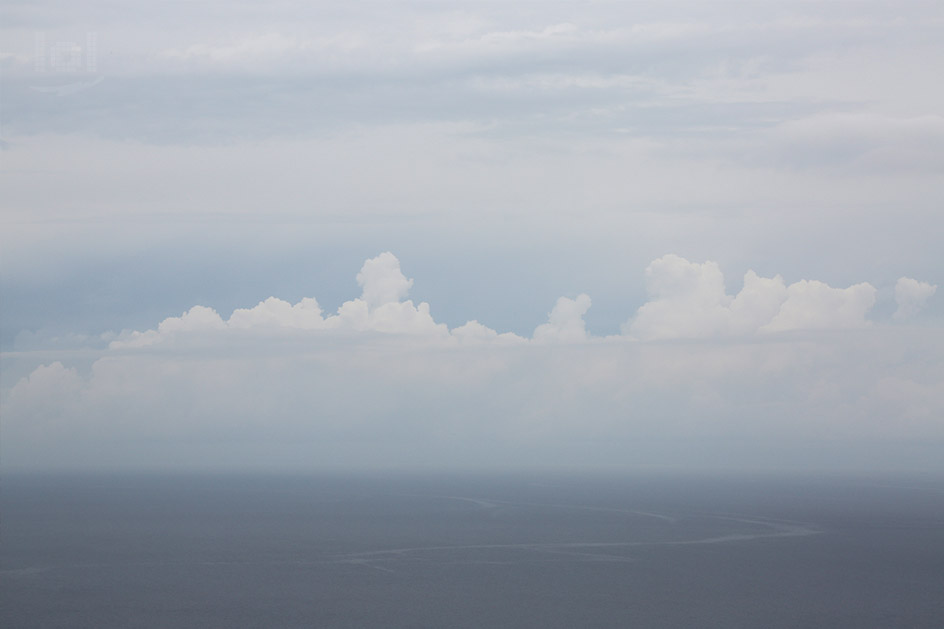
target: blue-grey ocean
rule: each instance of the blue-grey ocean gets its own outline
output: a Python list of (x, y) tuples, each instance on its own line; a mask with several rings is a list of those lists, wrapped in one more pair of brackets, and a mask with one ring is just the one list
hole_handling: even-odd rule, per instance
[(0, 483), (0, 627), (438, 627), (852, 627), (857, 628), (944, 627), (944, 480), (912, 476), (765, 476), (623, 472), (610, 474), (526, 473), (505, 474), (121, 475), (4, 475)]

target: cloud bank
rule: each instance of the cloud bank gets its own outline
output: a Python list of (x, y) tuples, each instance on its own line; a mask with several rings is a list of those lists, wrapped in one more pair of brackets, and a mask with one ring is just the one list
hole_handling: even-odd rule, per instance
[(762, 278), (752, 271), (745, 273), (743, 289), (734, 296), (726, 295), (724, 278), (718, 265), (714, 262), (694, 263), (675, 255), (667, 255), (651, 263), (646, 270), (646, 285), (651, 298), (623, 328), (626, 333), (643, 340), (678, 338), (700, 338), (796, 330), (843, 329), (868, 327), (869, 322), (866, 317), (875, 302), (876, 289), (868, 283), (857, 284), (844, 289), (834, 288), (815, 280), (802, 280), (787, 286), (779, 275), (772, 278)]
[(236, 309), (226, 321), (215, 310), (202, 306), (195, 306), (180, 316), (167, 318), (154, 329), (142, 332), (133, 331), (110, 343), (112, 349), (141, 347), (173, 341), (182, 336), (203, 332), (228, 331), (305, 330), (333, 330), (355, 332), (381, 332), (395, 334), (425, 335), (434, 337), (449, 335), (445, 325), (436, 323), (431, 316), (427, 302), (414, 305), (411, 300), (399, 301), (406, 297), (413, 282), (402, 274), (398, 259), (392, 254), (387, 252), (365, 262), (356, 278), (363, 291), (361, 297), (343, 303), (335, 315), (323, 317), (321, 308), (315, 298), (306, 298), (294, 305), (273, 296), (248, 309)]
[[(749, 270), (745, 275), (743, 287), (735, 296), (726, 294), (724, 275), (716, 262), (695, 263), (671, 253), (652, 262), (646, 269), (646, 284), (649, 300), (622, 326), (626, 339), (644, 341), (674, 339), (716, 338), (804, 330), (830, 330), (868, 328), (872, 323), (866, 318), (875, 303), (877, 290), (866, 282), (838, 289), (816, 280), (802, 280), (786, 286), (782, 277), (764, 278)], [(320, 330), (346, 333), (373, 332), (454, 341), (566, 343), (592, 340), (583, 318), (591, 306), (591, 297), (583, 293), (574, 298), (560, 297), (548, 315), (548, 321), (536, 327), (530, 340), (511, 333), (499, 333), (473, 320), (452, 329), (434, 320), (427, 302), (416, 304), (407, 298), (414, 282), (402, 273), (398, 259), (388, 251), (366, 261), (355, 278), (362, 291), (360, 297), (344, 302), (334, 314), (325, 316), (315, 297), (304, 298), (294, 305), (273, 296), (250, 308), (237, 308), (227, 320), (211, 308), (198, 305), (178, 316), (165, 319), (154, 330), (125, 332), (109, 344), (112, 349), (138, 348), (166, 342), (191, 333), (227, 331)], [(899, 309), (895, 318), (914, 315), (934, 292), (935, 286), (908, 278), (901, 278), (895, 288)]]
[[(586, 294), (558, 299), (530, 339), (471, 322), (451, 329), (433, 318), (429, 304), (408, 299), (413, 284), (392, 253), (366, 260), (356, 278), (362, 294), (326, 315), (314, 297), (293, 304), (273, 297), (225, 317), (199, 304), (149, 330), (121, 332), (86, 365), (70, 365), (68, 357), (41, 364), (3, 393), (3, 464), (15, 467), (272, 467), (276, 468), (540, 465), (781, 465), (787, 467), (865, 465), (878, 447), (890, 466), (932, 466), (914, 450), (944, 442), (944, 339), (940, 327), (916, 328), (867, 319), (878, 291), (866, 282), (840, 289), (812, 279), (792, 283), (747, 272), (741, 290), (729, 296), (719, 265), (666, 254), (645, 269), (649, 298), (616, 336), (589, 335), (584, 318), (592, 303)], [(902, 277), (895, 289), (899, 308), (912, 313), (934, 293), (932, 285)]]

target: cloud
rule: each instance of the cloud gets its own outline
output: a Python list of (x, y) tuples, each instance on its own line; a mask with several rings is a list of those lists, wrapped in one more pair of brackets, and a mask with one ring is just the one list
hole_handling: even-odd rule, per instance
[[(225, 320), (213, 309), (198, 305), (176, 317), (168, 317), (153, 330), (125, 332), (109, 344), (112, 349), (128, 349), (175, 342), (204, 344), (207, 334), (222, 333), (226, 334), (267, 333), (282, 331), (331, 331), (345, 333), (384, 333), (466, 344), (496, 343), (503, 344), (524, 342), (523, 338), (511, 333), (499, 333), (473, 320), (450, 331), (445, 324), (436, 322), (430, 312), (429, 304), (424, 302), (414, 305), (413, 301), (406, 299), (413, 284), (401, 271), (399, 260), (391, 252), (385, 252), (364, 262), (355, 279), (362, 289), (361, 297), (342, 303), (336, 314), (325, 317), (316, 299), (308, 296), (294, 305), (275, 297), (270, 297), (251, 308), (238, 308)], [(560, 298), (551, 312), (547, 323), (537, 326), (533, 340), (540, 342), (576, 342), (588, 339), (583, 316), (590, 307), (590, 298), (582, 293), (576, 299)]]
[[(888, 418), (901, 418), (901, 404), (937, 394), (939, 355), (911, 370), (893, 358), (930, 343), (940, 329), (922, 320), (920, 339), (898, 339), (926, 298), (906, 289), (892, 318), (867, 280), (908, 274), (939, 284), (940, 197), (944, 199), (940, 8), (932, 3), (798, 4), (515, 3), (377, 4), (366, 12), (354, 5), (226, 3), (143, 3), (116, 13), (109, 4), (32, 1), (0, 28), (2, 37), (5, 180), (1, 278), (4, 402), (21, 377), (44, 365), (3, 410), (4, 431), (57, 397), (45, 377), (74, 392), (54, 404), (63, 419), (88, 434), (202, 435), (195, 442), (308, 432), (315, 442), (333, 443), (331, 435), (463, 435), (499, 422), (525, 443), (553, 433), (579, 439), (587, 434), (644, 436), (695, 425), (745, 435), (756, 425), (780, 422), (787, 433), (808, 416), (852, 424), (879, 414), (858, 394), (860, 383), (885, 382)], [(37, 73), (37, 40), (82, 42), (97, 32), (96, 72), (68, 78), (49, 67)], [(352, 251), (410, 250), (411, 273), (440, 281), (437, 301), (425, 305), (390, 255), (363, 267), (360, 288), (326, 270), (359, 263)], [(687, 252), (653, 264), (646, 299), (639, 270), (665, 252)], [(877, 357), (851, 353), (841, 336), (871, 343)], [(444, 251), (463, 261), (464, 271), (449, 279)], [(933, 418), (933, 399), (907, 416)], [(592, 336), (613, 332), (629, 316), (621, 338)]]
[(897, 320), (906, 320), (914, 316), (923, 309), (928, 299), (936, 292), (937, 286), (910, 278), (902, 277), (897, 282), (895, 288), (895, 301), (899, 305), (893, 316)]
[[(415, 304), (407, 298), (413, 285), (392, 253), (366, 260), (356, 278), (363, 292), (327, 316), (311, 296), (293, 304), (273, 297), (223, 318), (213, 309), (198, 305), (143, 332), (126, 332), (81, 369), (58, 361), (40, 365), (4, 393), (4, 463), (21, 466), (267, 466), (476, 465), (495, 463), (588, 464), (649, 460), (691, 462), (677, 453), (678, 444), (695, 438), (711, 454), (736, 443), (794, 448), (789, 460), (803, 461), (806, 440), (843, 438), (851, 443), (893, 435), (900, 441), (944, 440), (939, 408), (944, 408), (944, 338), (936, 327), (918, 332), (904, 325), (868, 326), (865, 318), (876, 291), (865, 283), (839, 290), (817, 281), (785, 282), (748, 272), (737, 295), (727, 296), (719, 264), (668, 255), (651, 262), (645, 275), (650, 300), (640, 308), (623, 337), (591, 337), (583, 320), (592, 303), (587, 294), (560, 298), (530, 340), (470, 321), (451, 330), (434, 320), (426, 303)], [(904, 293), (918, 299), (927, 289), (904, 281)], [(696, 343), (649, 343), (669, 338), (698, 338)], [(804, 331), (787, 336), (767, 333), (774, 330)]]
[(109, 345), (114, 349), (143, 347), (159, 343), (172, 342), (181, 337), (194, 338), (194, 334), (213, 332), (300, 330), (332, 330), (433, 336), (443, 337), (448, 335), (448, 328), (443, 324), (436, 323), (432, 317), (427, 302), (414, 305), (411, 300), (399, 301), (407, 296), (414, 281), (402, 275), (398, 259), (392, 253), (386, 252), (365, 262), (356, 278), (362, 289), (361, 297), (343, 303), (335, 315), (324, 317), (316, 298), (305, 298), (294, 305), (273, 296), (248, 309), (236, 309), (226, 321), (213, 309), (203, 306), (195, 306), (178, 317), (170, 317), (161, 322), (156, 329), (143, 332), (133, 331), (124, 334)]
[(373, 259), (366, 261), (356, 278), (363, 291), (362, 298), (371, 309), (385, 304), (396, 302), (407, 296), (414, 280), (405, 278), (401, 271), (398, 259), (392, 253), (386, 252)]
[(534, 332), (533, 339), (538, 342), (579, 342), (587, 339), (587, 334), (583, 317), (591, 306), (591, 298), (585, 294), (579, 294), (575, 300), (564, 297), (559, 298), (548, 317), (548, 322), (537, 327)]
[(752, 271), (745, 273), (743, 288), (735, 297), (726, 294), (723, 274), (716, 262), (694, 263), (671, 253), (654, 261), (646, 268), (646, 286), (650, 298), (623, 327), (623, 332), (641, 340), (684, 338), (701, 338), (794, 330), (845, 329), (869, 326), (866, 316), (874, 304), (876, 291), (870, 284), (860, 283), (845, 289), (834, 288), (815, 280), (802, 280), (787, 286), (779, 275), (772, 278), (762, 278)]
[(725, 332), (730, 299), (724, 293), (724, 279), (719, 266), (715, 262), (692, 263), (676, 255), (669, 254), (654, 261), (646, 268), (646, 288), (651, 300), (638, 309), (635, 319), (623, 329), (634, 337), (644, 340), (693, 336), (694, 337), (710, 336)]
[[(388, 251), (365, 261), (356, 277), (362, 294), (341, 304), (335, 314), (326, 314), (315, 297), (306, 297), (294, 304), (272, 296), (249, 308), (236, 308), (227, 319), (205, 305), (195, 305), (178, 316), (168, 317), (152, 329), (103, 335), (111, 350), (129, 350), (155, 346), (206, 347), (225, 339), (246, 339), (315, 334), (341, 336), (379, 334), (410, 337), (417, 341), (455, 345), (580, 343), (597, 340), (588, 333), (584, 318), (592, 303), (588, 294), (558, 298), (545, 323), (536, 326), (531, 339), (492, 329), (473, 319), (452, 329), (433, 317), (429, 304), (408, 299), (414, 281), (403, 274), (398, 258)], [(722, 271), (716, 262), (692, 262), (671, 253), (649, 263), (644, 276), (649, 298), (621, 328), (626, 339), (645, 342), (669, 339), (747, 337), (787, 331), (854, 329), (872, 326), (867, 316), (875, 302), (876, 289), (867, 282), (837, 289), (817, 280), (802, 280), (787, 286), (779, 275), (766, 279), (749, 270), (737, 295), (727, 295)], [(901, 321), (919, 310), (936, 287), (902, 277), (895, 291), (900, 308), (894, 319)], [(32, 336), (20, 335), (25, 344)]]
[(50, 364), (37, 367), (32, 373), (15, 384), (10, 393), (10, 405), (4, 405), (4, 410), (23, 421), (45, 423), (53, 421), (65, 412), (75, 408), (85, 383), (74, 368), (66, 368), (59, 360)]
[[(944, 406), (944, 338), (940, 335), (883, 335), (867, 328), (850, 335), (819, 334), (785, 340), (707, 340), (693, 344), (636, 343), (619, 339), (594, 343), (516, 343), (426, 344), (404, 337), (353, 336), (340, 339), (319, 335), (292, 336), (286, 344), (263, 338), (232, 338), (196, 352), (194, 347), (108, 351), (83, 373), (57, 363), (39, 367), (4, 399), (3, 464), (9, 466), (225, 467), (436, 466), (645, 464), (742, 466), (757, 462), (757, 453), (770, 448), (790, 466), (827, 466), (875, 442), (927, 444), (944, 442), (940, 411)], [(841, 443), (841, 453), (817, 458), (805, 450), (808, 443)], [(888, 465), (926, 465), (930, 462), (889, 454)]]
[[(645, 341), (681, 338), (720, 338), (802, 330), (856, 329), (871, 326), (867, 316), (875, 302), (876, 289), (867, 282), (837, 289), (817, 280), (802, 280), (787, 286), (779, 275), (764, 279), (751, 270), (745, 274), (741, 290), (733, 296), (726, 293), (724, 276), (717, 262), (693, 263), (673, 253), (652, 261), (644, 272), (649, 299), (621, 329), (632, 340)], [(407, 298), (414, 281), (403, 274), (398, 259), (388, 251), (366, 261), (355, 278), (362, 290), (360, 297), (344, 302), (335, 314), (326, 316), (316, 299), (308, 296), (294, 305), (272, 296), (251, 308), (236, 308), (227, 320), (209, 307), (196, 305), (179, 316), (166, 318), (153, 330), (124, 332), (110, 342), (111, 349), (128, 349), (175, 342), (204, 344), (214, 334), (244, 334), (316, 331), (327, 333), (384, 333), (460, 344), (520, 343), (528, 340), (512, 333), (500, 333), (473, 320), (451, 330), (433, 318), (428, 302), (416, 304)], [(536, 327), (531, 340), (536, 343), (572, 343), (590, 340), (584, 318), (592, 303), (589, 295), (581, 294), (575, 298), (559, 297), (545, 323)], [(902, 277), (895, 289), (900, 311), (894, 317), (900, 320), (917, 312), (936, 287)]]
[(315, 298), (305, 298), (295, 305), (275, 297), (270, 297), (251, 309), (235, 309), (227, 322), (228, 327), (236, 329), (261, 328), (279, 328), (284, 327), (296, 329), (319, 329), (325, 326), (321, 308)]
[(860, 283), (844, 289), (834, 288), (815, 280), (802, 280), (789, 286), (787, 290), (787, 298), (773, 320), (761, 327), (761, 331), (807, 330), (868, 327), (869, 323), (865, 318), (875, 302), (876, 289), (868, 283)]

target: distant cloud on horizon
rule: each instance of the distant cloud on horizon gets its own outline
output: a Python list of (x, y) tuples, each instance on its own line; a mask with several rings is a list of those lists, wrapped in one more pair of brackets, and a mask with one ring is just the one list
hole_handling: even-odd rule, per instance
[[(751, 271), (746, 272), (743, 287), (735, 296), (725, 294), (725, 279), (717, 262), (694, 263), (671, 253), (652, 262), (646, 269), (646, 283), (649, 299), (623, 326), (624, 337), (637, 341), (679, 339), (714, 338), (793, 331), (859, 329), (873, 324), (867, 317), (875, 302), (877, 289), (867, 282), (837, 289), (817, 280), (803, 280), (786, 285), (781, 277), (764, 278)], [(112, 350), (144, 347), (201, 331), (332, 330), (346, 332), (376, 332), (434, 338), (506, 342), (529, 340), (509, 332), (500, 333), (471, 320), (450, 330), (445, 324), (435, 322), (427, 302), (416, 304), (407, 298), (414, 281), (403, 274), (396, 255), (386, 252), (365, 261), (356, 277), (362, 296), (342, 303), (336, 314), (325, 316), (316, 298), (307, 296), (294, 305), (273, 296), (250, 308), (237, 308), (227, 320), (211, 308), (197, 304), (179, 316), (166, 318), (156, 328), (145, 331), (126, 331), (109, 343)], [(535, 328), (532, 342), (579, 342), (595, 338), (587, 333), (583, 318), (591, 306), (591, 297), (582, 293), (575, 298), (560, 297), (548, 315), (548, 321)], [(899, 309), (893, 317), (898, 320), (917, 315), (937, 286), (902, 277), (895, 286)]]
[[(367, 260), (356, 277), (363, 293), (326, 317), (314, 297), (292, 304), (272, 296), (251, 308), (236, 308), (226, 320), (210, 307), (197, 306), (146, 331), (121, 332), (88, 367), (68, 366), (68, 357), (41, 364), (4, 394), (4, 459), (9, 465), (163, 466), (162, 457), (186, 442), (173, 460), (180, 464), (219, 466), (406, 465), (409, 461), (476, 466), (526, 461), (547, 465), (559, 463), (551, 453), (569, 443), (603, 440), (611, 447), (623, 442), (632, 460), (648, 460), (639, 447), (702, 436), (708, 449), (747, 438), (749, 452), (782, 440), (786, 466), (806, 461), (802, 441), (842, 435), (851, 453), (892, 434), (906, 442), (944, 438), (944, 366), (941, 334), (867, 320), (877, 290), (865, 283), (842, 289), (813, 280), (786, 285), (780, 277), (762, 278), (749, 271), (739, 293), (727, 296), (719, 265), (667, 255), (652, 262), (646, 270), (649, 299), (628, 322), (623, 336), (593, 337), (582, 319), (592, 304), (589, 296), (560, 297), (531, 339), (490, 329), (474, 321), (452, 329), (434, 320), (428, 303), (407, 299), (413, 282), (403, 274), (398, 258), (388, 252)], [(932, 293), (930, 285), (902, 278), (898, 301), (914, 306)], [(311, 446), (311, 458), (280, 459), (274, 454), (286, 439)], [(926, 365), (919, 373), (898, 358), (904, 346)], [(616, 456), (612, 451), (601, 461), (584, 454), (567, 454), (573, 464), (597, 464)], [(394, 454), (368, 455), (384, 443), (398, 443)], [(808, 463), (828, 466), (831, 462), (814, 457)], [(747, 465), (747, 454), (729, 463)]]

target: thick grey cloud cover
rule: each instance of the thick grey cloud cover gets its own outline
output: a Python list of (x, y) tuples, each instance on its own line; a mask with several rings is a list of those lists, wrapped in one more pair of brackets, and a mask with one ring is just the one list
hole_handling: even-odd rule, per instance
[[(944, 198), (944, 12), (939, 3), (668, 2), (664, 3), (257, 3), (7, 2), (0, 10), (2, 182), (0, 239), (2, 464), (277, 464), (549, 461), (683, 463), (689, 458), (829, 464), (925, 466), (915, 447), (940, 445), (941, 331), (940, 199)], [(371, 259), (357, 279), (364, 295), (351, 300), (351, 275)], [(416, 282), (392, 271), (396, 259)]]

